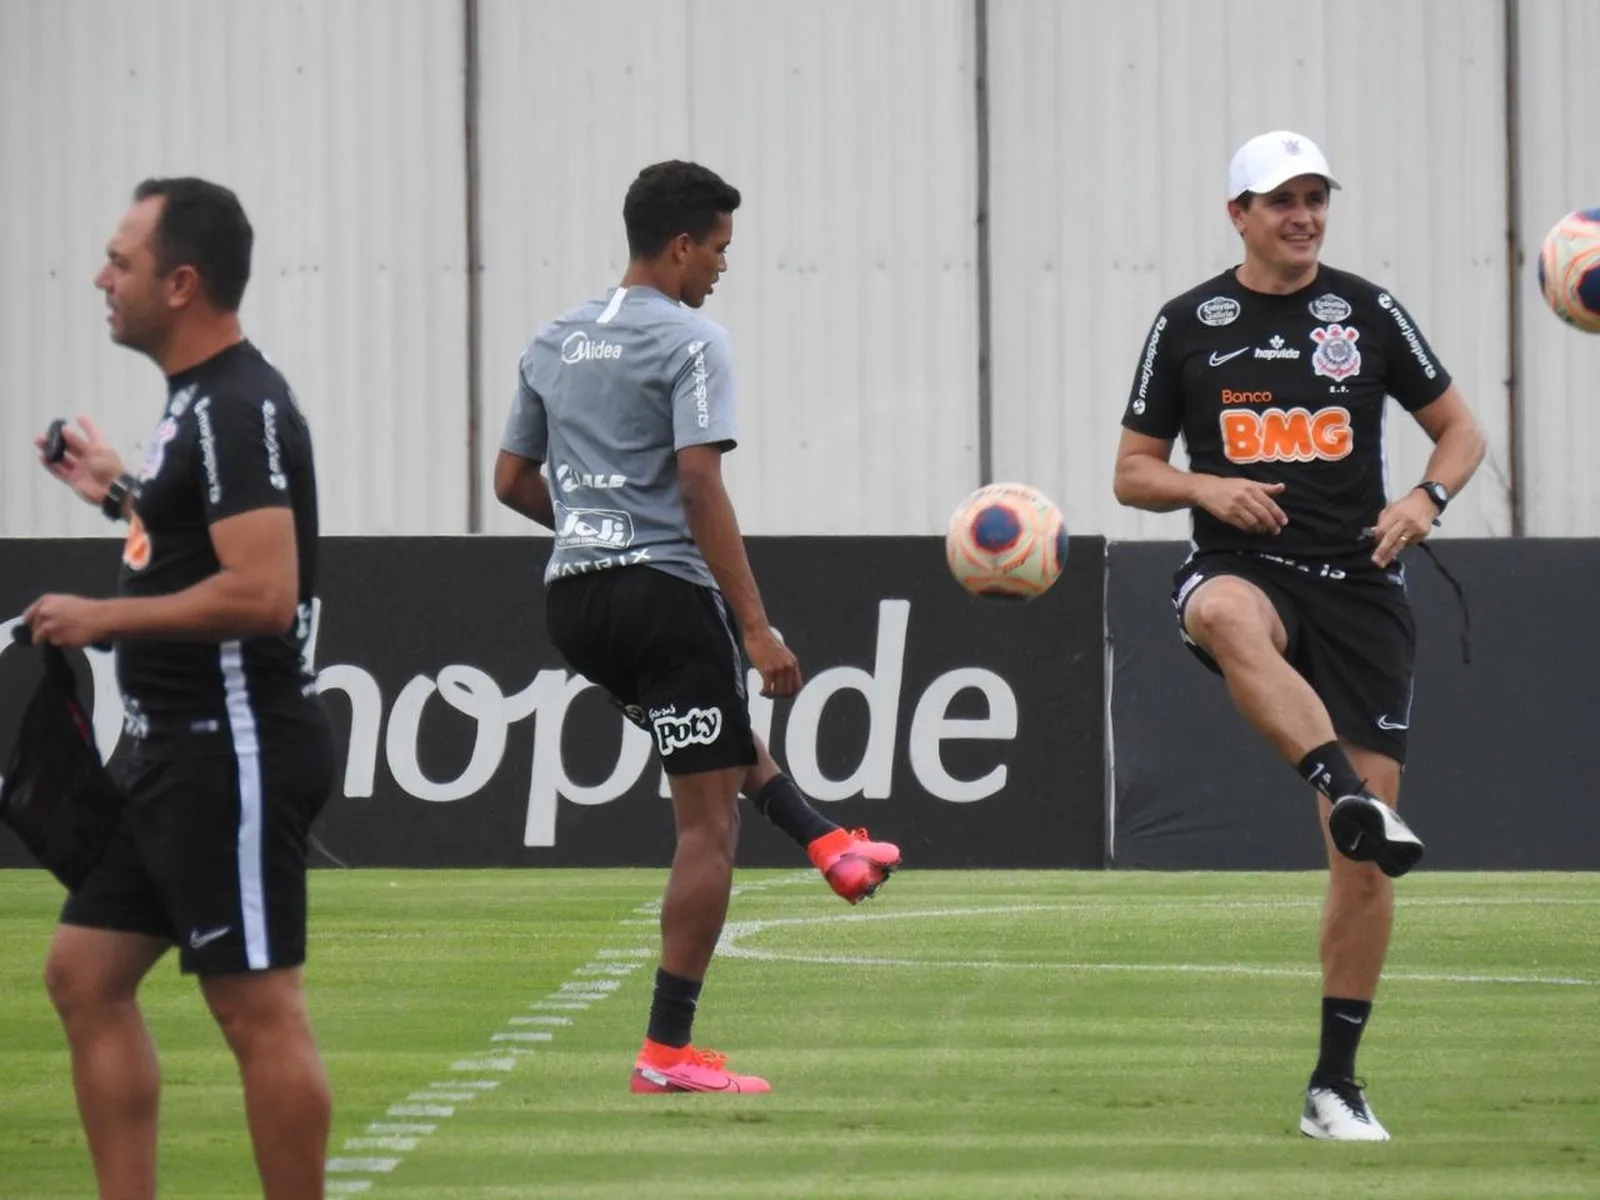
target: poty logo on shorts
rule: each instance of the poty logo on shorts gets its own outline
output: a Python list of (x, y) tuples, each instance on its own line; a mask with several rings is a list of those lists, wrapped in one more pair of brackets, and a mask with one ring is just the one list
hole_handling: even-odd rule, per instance
[(622, 348), (619, 344), (601, 340), (591, 341), (585, 331), (579, 330), (568, 335), (561, 344), (561, 359), (563, 363), (571, 365), (598, 360), (618, 360), (622, 355)]
[(721, 732), (723, 720), (720, 708), (696, 708), (690, 709), (680, 716), (674, 708), (651, 710), (651, 719), (660, 754), (665, 757), (682, 748), (696, 744), (710, 745), (716, 742)]

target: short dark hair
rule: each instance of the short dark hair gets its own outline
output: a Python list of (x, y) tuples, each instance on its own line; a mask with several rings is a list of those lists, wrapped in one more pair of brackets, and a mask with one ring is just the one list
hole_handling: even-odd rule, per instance
[(236, 194), (224, 186), (194, 177), (144, 179), (133, 192), (136, 203), (156, 196), (165, 199), (153, 240), (158, 274), (165, 275), (183, 264), (194, 267), (210, 305), (222, 312), (236, 312), (250, 277), (253, 231)]
[(624, 200), (623, 213), (630, 253), (635, 258), (650, 258), (659, 254), (674, 237), (687, 232), (698, 243), (716, 228), (718, 215), (735, 211), (741, 203), (740, 192), (707, 168), (692, 162), (670, 160), (645, 167), (631, 184)]

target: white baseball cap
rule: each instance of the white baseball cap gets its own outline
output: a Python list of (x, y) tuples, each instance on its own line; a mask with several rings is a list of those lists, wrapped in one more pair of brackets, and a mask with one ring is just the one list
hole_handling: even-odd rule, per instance
[(1309, 174), (1324, 176), (1331, 189), (1341, 186), (1332, 176), (1325, 156), (1318, 146), (1307, 137), (1290, 131), (1281, 130), (1261, 134), (1244, 143), (1232, 157), (1228, 175), (1228, 199), (1237, 199), (1243, 192), (1262, 193), (1275, 189), (1290, 179)]

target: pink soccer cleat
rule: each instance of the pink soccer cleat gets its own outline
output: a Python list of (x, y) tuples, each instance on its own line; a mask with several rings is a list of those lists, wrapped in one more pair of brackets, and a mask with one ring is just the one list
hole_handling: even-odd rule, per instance
[(654, 1094), (696, 1092), (765, 1093), (771, 1090), (767, 1080), (754, 1076), (732, 1074), (725, 1069), (726, 1054), (686, 1046), (676, 1049), (647, 1042), (636, 1060), (630, 1082), (630, 1092), (638, 1094)]
[(868, 832), (861, 828), (850, 830), (839, 828), (812, 841), (807, 849), (812, 864), (822, 873), (833, 891), (852, 905), (875, 894), (901, 863), (901, 852), (895, 844), (870, 840)]

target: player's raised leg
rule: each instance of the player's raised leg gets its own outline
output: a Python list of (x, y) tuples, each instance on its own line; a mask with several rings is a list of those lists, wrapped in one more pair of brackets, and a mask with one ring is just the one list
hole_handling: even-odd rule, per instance
[(747, 771), (740, 789), (761, 815), (806, 850), (811, 861), (837, 895), (853, 905), (875, 894), (902, 862), (898, 845), (872, 839), (865, 828), (845, 829), (819, 812), (791, 779), (777, 765), (760, 736), (755, 737), (757, 760)]
[(1374, 862), (1386, 876), (1399, 876), (1409, 871), (1423, 855), (1423, 843), (1398, 814), (1364, 783), (1365, 776), (1336, 737), (1328, 709), (1308, 680), (1287, 661), (1288, 635), (1282, 618), (1262, 588), (1239, 576), (1217, 574), (1196, 585), (1186, 599), (1181, 618), (1188, 638), (1216, 662), (1239, 713), (1330, 802), (1327, 826), (1333, 847), (1346, 859)]

